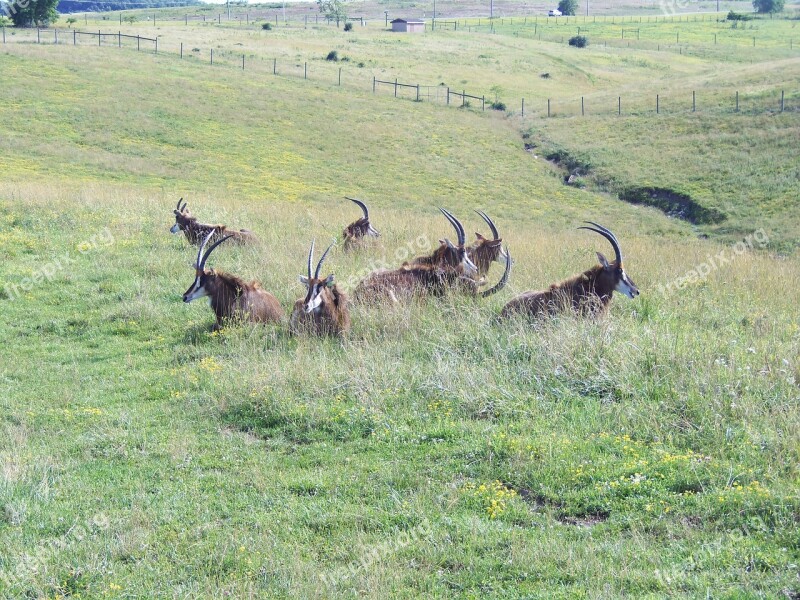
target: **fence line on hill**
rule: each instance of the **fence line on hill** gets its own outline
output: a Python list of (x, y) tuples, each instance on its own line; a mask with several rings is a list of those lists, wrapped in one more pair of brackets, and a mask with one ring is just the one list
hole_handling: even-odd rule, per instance
[[(787, 95), (784, 89), (774, 88), (765, 92), (745, 96), (734, 90), (720, 90), (700, 98), (694, 89), (680, 100), (676, 94), (633, 95), (612, 95), (607, 92), (571, 98), (539, 98), (533, 103), (523, 97), (512, 109), (497, 99), (489, 106), (510, 116), (549, 118), (565, 117), (620, 116), (632, 116), (689, 113), (719, 114), (740, 113), (753, 115), (800, 111), (800, 91), (791, 92)], [(307, 61), (301, 64), (291, 61), (280, 63), (277, 58), (267, 59), (252, 54), (248, 63), (246, 54), (210, 49), (208, 65), (224, 66), (279, 76), (311, 79), (342, 87), (343, 69), (340, 65), (330, 77), (320, 74), (324, 69), (310, 73)], [(98, 47), (131, 48), (135, 39), (137, 51), (141, 51), (143, 42), (150, 45), (154, 54), (161, 56), (175, 56), (183, 60), (192, 60), (202, 51), (196, 47), (191, 49), (191, 54), (184, 54), (184, 42), (171, 50), (159, 49), (158, 39), (137, 35), (70, 30), (71, 36), (64, 37), (64, 30), (37, 29), (35, 41), (38, 45), (44, 43), (42, 35), (52, 36), (52, 44), (79, 46), (82, 38), (96, 38)], [(466, 90), (456, 91), (442, 84), (432, 85), (379, 79), (373, 75), (371, 84), (373, 94), (378, 94), (383, 87), (391, 87), (394, 97), (471, 109), (470, 100), (480, 101), (481, 110), (486, 111), (486, 95), (469, 94)], [(349, 87), (367, 88), (349, 81)], [(2, 43), (7, 44), (4, 27)], [(451, 103), (451, 96), (461, 99)], [(110, 38), (113, 43), (102, 43)]]

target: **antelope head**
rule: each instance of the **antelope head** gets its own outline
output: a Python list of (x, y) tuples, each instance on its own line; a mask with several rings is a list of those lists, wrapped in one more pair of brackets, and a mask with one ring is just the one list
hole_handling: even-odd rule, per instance
[(359, 219), (349, 226), (348, 230), (352, 229), (353, 237), (361, 237), (365, 236), (376, 237), (380, 237), (380, 233), (372, 227), (370, 220), (368, 208), (365, 203), (355, 198), (346, 197), (344, 198), (351, 201), (360, 207), (363, 213), (363, 217)]
[(464, 273), (467, 277), (473, 277), (478, 274), (478, 269), (470, 258), (465, 247), (466, 237), (463, 225), (447, 210), (441, 208), (439, 209), (453, 226), (456, 232), (458, 244), (454, 245), (448, 238), (439, 241), (442, 246), (439, 251), (443, 252), (443, 262), (449, 266), (454, 267), (462, 265)]
[(597, 256), (603, 271), (598, 278), (598, 286), (601, 285), (607, 289), (619, 292), (632, 299), (639, 295), (639, 290), (635, 284), (627, 275), (624, 270), (622, 254), (619, 243), (615, 235), (608, 229), (596, 223), (590, 221), (586, 221), (591, 227), (582, 226), (578, 229), (586, 229), (599, 234), (606, 238), (611, 244), (615, 252), (615, 260), (610, 263), (602, 253), (598, 252)]
[[(470, 252), (474, 257), (473, 262), (475, 262), (479, 268), (484, 267), (488, 270), (488, 267), (491, 262), (496, 262), (504, 264), (508, 255), (503, 245), (497, 229), (491, 218), (484, 212), (480, 210), (474, 211), (486, 222), (490, 229), (492, 234), (492, 239), (488, 239), (478, 232), (475, 233), (477, 240), (470, 248)], [(479, 262), (486, 265), (479, 264)]]
[(213, 269), (209, 270), (204, 269), (206, 262), (213, 250), (233, 235), (227, 235), (216, 242), (204, 253), (205, 248), (211, 238), (216, 232), (212, 230), (208, 234), (202, 243), (199, 250), (195, 267), (196, 275), (194, 282), (183, 295), (183, 302), (188, 303), (199, 298), (210, 296), (213, 292), (213, 288), (217, 279), (217, 275)]
[(303, 303), (304, 312), (308, 314), (313, 312), (319, 308), (323, 302), (325, 298), (326, 291), (335, 286), (333, 273), (324, 279), (320, 279), (320, 274), (323, 263), (329, 252), (335, 244), (335, 241), (328, 247), (321, 257), (312, 276), (312, 269), (313, 257), (315, 246), (315, 241), (312, 242), (307, 262), (307, 276), (301, 275), (299, 279), (301, 283), (306, 284), (308, 291)]
[[(181, 198), (173, 211), (175, 215), (175, 222), (169, 231), (174, 234), (179, 233), (184, 227), (190, 217), (190, 213), (187, 209), (187, 203)], [(180, 205), (183, 201), (183, 206)]]

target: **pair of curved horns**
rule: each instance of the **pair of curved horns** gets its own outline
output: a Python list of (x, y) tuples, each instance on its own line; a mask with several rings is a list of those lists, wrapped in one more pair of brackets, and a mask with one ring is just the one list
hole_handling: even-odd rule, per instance
[[(180, 198), (177, 204), (176, 209), (178, 212), (182, 212), (186, 209), (187, 203), (183, 201), (183, 198)], [(184, 202), (182, 208), (181, 206), (181, 202)]]
[(463, 226), (450, 212), (445, 209), (440, 207), (439, 209), (442, 213), (448, 220), (453, 226), (456, 231), (458, 240), (458, 245), (462, 247), (464, 246), (466, 240), (466, 236), (465, 231)]
[(475, 212), (481, 216), (490, 228), (493, 235), (495, 241), (500, 239), (499, 233), (495, 225), (491, 219), (490, 219), (486, 213), (480, 210), (475, 210)]
[(369, 220), (369, 212), (368, 208), (365, 203), (357, 199), (345, 196), (345, 199), (349, 200), (353, 202), (361, 208), (363, 215), (366, 220)]
[[(325, 259), (332, 248), (335, 244), (335, 239), (328, 247), (323, 254), (320, 259), (316, 267), (315, 273), (313, 277), (315, 279), (319, 278), (320, 272)], [(308, 256), (307, 269), (309, 281), (312, 278), (311, 270), (312, 271), (313, 256), (315, 248), (315, 240), (312, 240), (310, 251)]]
[(582, 226), (577, 229), (585, 229), (599, 234), (606, 238), (611, 244), (614, 249), (616, 257), (615, 259), (618, 266), (622, 264), (622, 254), (619, 243), (615, 235), (608, 229), (594, 222), (588, 221), (583, 221), (595, 227), (590, 227)]
[(234, 235), (230, 234), (217, 241), (204, 253), (204, 249), (211, 238), (217, 233), (216, 230), (211, 230), (202, 243), (199, 250), (197, 260), (197, 270), (204, 270), (206, 262), (213, 250), (223, 242)]

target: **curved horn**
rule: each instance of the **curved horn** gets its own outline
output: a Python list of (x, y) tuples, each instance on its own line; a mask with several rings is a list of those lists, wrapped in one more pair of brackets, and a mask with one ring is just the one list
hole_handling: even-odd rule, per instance
[(366, 220), (369, 220), (369, 213), (368, 208), (365, 203), (357, 199), (345, 196), (346, 199), (351, 201), (360, 207)]
[(589, 223), (595, 227), (588, 227), (582, 226), (577, 229), (585, 229), (599, 234), (606, 238), (611, 244), (615, 252), (617, 265), (622, 265), (622, 253), (616, 236), (608, 229), (596, 223), (589, 221), (585, 221), (585, 223)]
[(307, 264), (307, 272), (309, 281), (312, 277), (312, 267), (313, 257), (315, 246), (315, 240), (312, 240), (312, 242), (308, 257)]
[[(205, 264), (210, 255), (216, 247), (229, 238), (233, 237), (233, 234), (229, 234), (214, 243), (205, 253), (199, 266), (200, 270), (205, 268)], [(213, 229), (206, 238), (203, 245), (205, 245), (212, 236), (217, 232)], [(202, 246), (201, 249), (202, 252)]]
[(465, 231), (461, 223), (448, 211), (442, 208), (439, 209), (453, 226), (457, 233), (458, 239), (458, 245), (463, 246), (466, 240), (466, 236)]
[(180, 198), (177, 204), (176, 209), (177, 210), (180, 212), (180, 207), (182, 201), (183, 203), (183, 198)]
[(329, 252), (336, 243), (335, 239), (325, 251), (321, 257), (317, 265), (314, 278), (319, 278), (320, 273), (323, 263)]
[(182, 212), (186, 210), (188, 202), (184, 201), (183, 206), (179, 209), (181, 213)]
[(501, 290), (507, 284), (509, 277), (512, 265), (512, 261), (510, 253), (506, 247), (506, 266), (503, 274), (501, 278), (497, 284), (492, 288), (481, 293), (481, 297), (484, 298), (489, 296)]
[(495, 225), (491, 219), (490, 219), (486, 213), (480, 210), (475, 210), (475, 212), (481, 216), (485, 221), (489, 227), (494, 237), (495, 241), (500, 239), (498, 231)]

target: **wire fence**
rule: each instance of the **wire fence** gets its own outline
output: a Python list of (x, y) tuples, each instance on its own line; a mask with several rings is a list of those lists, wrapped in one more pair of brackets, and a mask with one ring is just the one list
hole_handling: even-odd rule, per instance
[[(396, 98), (478, 111), (497, 110), (507, 115), (528, 118), (550, 118), (608, 116), (654, 115), (686, 113), (721, 114), (739, 113), (752, 115), (769, 113), (800, 112), (800, 91), (787, 91), (778, 86), (743, 92), (731, 88), (703, 89), (702, 95), (695, 90), (672, 91), (666, 94), (628, 91), (616, 95), (606, 91), (566, 98), (520, 98), (514, 105), (496, 98), (492, 101), (487, 100), (487, 95), (453, 89), (445, 85), (428, 85), (416, 82), (380, 79), (374, 75), (368, 81), (361, 70), (347, 69), (335, 62), (322, 60), (300, 62), (243, 53), (218, 48), (209, 50), (152, 37), (111, 32), (52, 29), (26, 30), (27, 35), (15, 35), (12, 42), (124, 49), (171, 57), (216, 67), (232, 67), (257, 74), (297, 78), (350, 89), (371, 90), (374, 95), (392, 94)], [(10, 41), (2, 27), (2, 44)]]

